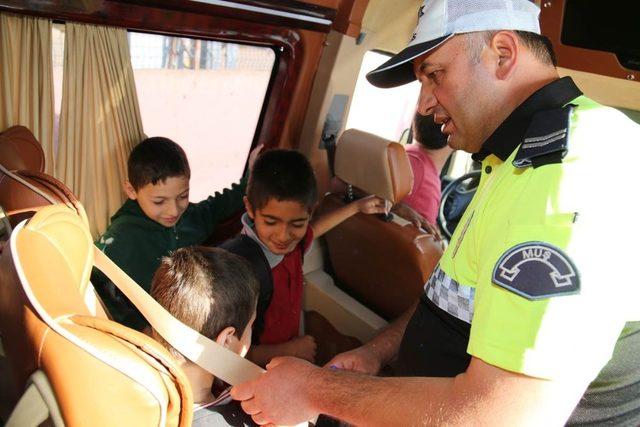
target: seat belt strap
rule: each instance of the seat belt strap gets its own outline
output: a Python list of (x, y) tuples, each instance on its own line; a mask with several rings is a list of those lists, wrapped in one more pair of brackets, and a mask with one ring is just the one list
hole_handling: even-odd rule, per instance
[[(174, 317), (138, 285), (109, 258), (94, 245), (94, 266), (103, 272), (145, 317), (156, 331), (173, 347), (189, 360), (232, 386), (258, 378), (266, 370), (200, 334)], [(76, 342), (76, 338), (51, 325), (58, 325), (48, 315), (28, 289), (24, 289), (36, 310), (46, 323), (63, 336), (80, 347), (86, 347)], [(26, 185), (38, 194), (45, 195), (39, 189)], [(126, 373), (130, 369), (128, 365), (119, 369)], [(128, 374), (133, 378), (137, 377), (133, 371)], [(298, 425), (298, 427), (307, 426), (306, 422)], [(0, 166), (0, 170), (6, 173), (6, 169)], [(315, 425), (316, 417), (310, 422)], [(18, 228), (22, 228), (23, 222)]]
[(233, 385), (255, 379), (263, 373), (263, 369), (246, 359), (197, 332), (177, 319), (168, 312), (103, 253), (94, 245), (94, 265), (103, 272), (143, 315), (153, 328), (157, 332), (174, 348), (191, 361), (227, 383)]
[[(47, 193), (24, 179), (17, 174), (9, 170), (0, 164), (0, 171), (8, 177), (23, 185), (35, 193), (43, 198), (53, 206), (59, 203)], [(99, 298), (92, 287), (88, 287), (83, 297), (86, 304), (90, 311), (96, 316), (104, 318), (109, 318), (101, 300)]]
[[(235, 385), (256, 378), (263, 373), (263, 369), (195, 331), (175, 318), (159, 304), (116, 265), (102, 252), (94, 245), (94, 263), (134, 305), (143, 315), (155, 330), (174, 348), (191, 361), (231, 385)], [(0, 165), (0, 171), (22, 184), (52, 204), (58, 203), (50, 195)]]

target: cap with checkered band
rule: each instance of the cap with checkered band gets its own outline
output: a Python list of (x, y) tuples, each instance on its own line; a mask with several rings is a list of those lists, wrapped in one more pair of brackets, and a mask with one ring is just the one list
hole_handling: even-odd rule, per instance
[(538, 20), (539, 8), (529, 0), (425, 0), (418, 12), (418, 24), (407, 47), (379, 67), (367, 74), (368, 81), (375, 86), (383, 88), (393, 87), (405, 84), (415, 80), (412, 64), (412, 60), (426, 53), (442, 44), (454, 35), (459, 34), (480, 31), (505, 30), (518, 30), (541, 34)]

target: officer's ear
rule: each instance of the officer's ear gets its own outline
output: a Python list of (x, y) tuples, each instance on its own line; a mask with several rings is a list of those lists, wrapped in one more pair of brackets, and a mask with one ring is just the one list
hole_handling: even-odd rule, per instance
[(499, 31), (493, 35), (489, 47), (492, 54), (492, 58), (494, 62), (496, 77), (501, 80), (505, 80), (510, 77), (515, 70), (520, 51), (520, 45), (517, 34), (512, 31)]

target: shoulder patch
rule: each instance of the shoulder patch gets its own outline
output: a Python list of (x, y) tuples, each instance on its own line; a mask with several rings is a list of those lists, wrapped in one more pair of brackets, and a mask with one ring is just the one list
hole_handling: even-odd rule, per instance
[(579, 272), (569, 257), (561, 249), (544, 242), (531, 241), (516, 245), (505, 252), (497, 262), (492, 275), (492, 280), (495, 284), (530, 300), (535, 300), (564, 295), (579, 293), (580, 287), (580, 281)]
[(534, 115), (528, 128), (523, 140), (513, 161), (513, 165), (518, 168), (525, 168), (531, 166), (535, 168), (543, 165), (555, 163), (561, 163), (568, 150), (568, 138), (571, 112), (575, 106), (569, 103), (565, 107), (542, 111)]

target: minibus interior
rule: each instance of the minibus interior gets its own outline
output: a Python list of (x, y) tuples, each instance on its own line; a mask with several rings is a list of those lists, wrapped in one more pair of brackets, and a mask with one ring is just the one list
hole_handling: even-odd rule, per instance
[[(377, 89), (366, 82), (365, 74), (405, 47), (417, 20), (418, 0), (0, 0), (0, 240), (3, 246), (0, 262), (0, 420), (15, 425), (190, 425), (192, 396), (184, 375), (155, 341), (109, 320), (90, 283), (90, 272), (95, 262), (93, 244), (126, 197), (122, 189), (129, 150), (147, 136), (167, 136), (185, 148), (192, 168), (190, 201), (197, 202), (239, 180), (246, 171), (248, 155), (254, 147), (295, 149), (306, 155), (313, 167), (322, 197), (316, 212), (327, 212), (348, 202), (351, 191), (335, 192), (332, 185), (335, 176), (357, 190), (398, 204), (411, 190), (412, 173), (404, 150), (419, 91), (417, 82), (393, 89)], [(390, 321), (405, 311), (419, 296), (473, 194), (479, 172), (469, 153), (452, 152), (441, 174), (443, 195), (438, 220), (442, 241), (397, 215), (355, 215), (315, 241), (304, 261), (304, 331), (318, 342), (316, 363), (322, 365), (335, 355), (368, 341)], [(640, 8), (632, 2), (607, 3), (577, 0), (539, 0), (541, 32), (552, 41), (561, 76), (571, 76), (584, 93), (604, 105), (615, 107), (640, 124)], [(208, 240), (213, 246), (240, 232), (240, 213), (226, 220)], [(603, 150), (616, 150), (616, 140), (602, 142)]]

